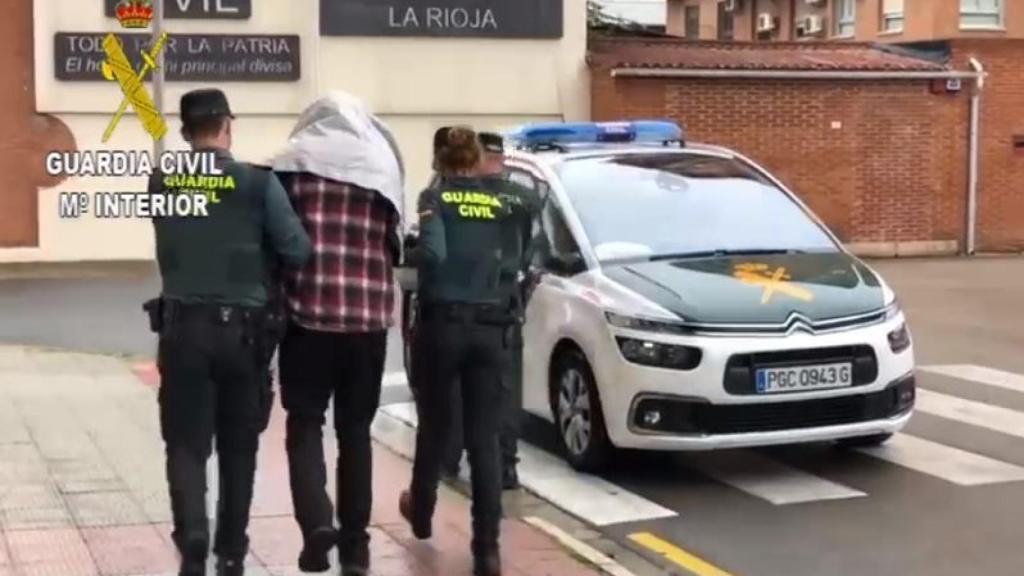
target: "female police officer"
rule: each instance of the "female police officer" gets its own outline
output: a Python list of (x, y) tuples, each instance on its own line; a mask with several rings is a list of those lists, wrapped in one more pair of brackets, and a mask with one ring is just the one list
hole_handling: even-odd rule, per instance
[(501, 512), (501, 470), (499, 457), (498, 428), (502, 400), (500, 374), (507, 359), (506, 334), (516, 320), (507, 305), (517, 285), (518, 262), (511, 265), (503, 254), (507, 229), (518, 225), (510, 207), (473, 175), (482, 155), (477, 135), (468, 127), (451, 128), (438, 152), (438, 169), (445, 176), (421, 194), (419, 204), (420, 238), (418, 251), (420, 319), (413, 361), (418, 390), (419, 427), (411, 488), (401, 496), (400, 509), (418, 538), (429, 539), (442, 461), (452, 420), (452, 390), (457, 381), (461, 387), (466, 446), (471, 466), (474, 574), (478, 576), (497, 576), (501, 573), (498, 541)]

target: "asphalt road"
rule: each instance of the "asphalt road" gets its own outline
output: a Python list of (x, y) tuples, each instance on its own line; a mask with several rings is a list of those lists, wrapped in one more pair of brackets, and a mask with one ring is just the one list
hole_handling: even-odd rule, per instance
[[(954, 575), (1019, 576), (1024, 573), (1024, 395), (1024, 305), (1024, 258), (979, 258), (971, 261), (951, 260), (890, 261), (874, 264), (895, 288), (908, 315), (915, 341), (920, 393), (917, 411), (907, 430), (884, 449), (868, 453), (816, 446), (706, 454), (625, 454), (602, 479), (580, 478), (563, 468), (538, 467), (536, 453), (527, 450), (523, 464), (555, 505), (571, 510), (588, 508), (581, 498), (611, 494), (595, 514), (614, 518), (620, 505), (624, 517), (643, 516), (643, 510), (658, 509), (668, 512), (598, 525), (600, 532), (662, 565), (667, 573), (706, 576), (857, 576)], [(151, 270), (117, 276), (0, 280), (0, 341), (152, 357), (154, 343), (138, 305), (156, 291), (157, 281)], [(551, 430), (536, 423), (528, 428), (527, 439), (544, 448), (550, 444)], [(401, 370), (400, 341), (392, 337), (389, 352), (389, 371)], [(384, 403), (408, 402), (407, 393)]]
[[(821, 445), (707, 454), (625, 454), (603, 479), (676, 515), (601, 526), (604, 533), (661, 562), (670, 573), (722, 576), (960, 576), (964, 575), (1019, 576), (1024, 573), (1024, 348), (1024, 258), (981, 258), (972, 261), (932, 260), (874, 263), (896, 290), (907, 313), (914, 334), (920, 393), (917, 411), (909, 426), (890, 445), (870, 454)], [(535, 424), (529, 433), (535, 443), (546, 444), (551, 432)]]
[[(5, 343), (53, 347), (78, 351), (120, 355), (151, 359), (156, 354), (156, 338), (148, 329), (148, 321), (141, 304), (160, 292), (159, 274), (151, 263), (135, 264), (95, 265), (20, 270), (16, 272), (0, 272), (0, 342)], [(388, 371), (402, 371), (400, 336), (395, 331), (389, 339)]]

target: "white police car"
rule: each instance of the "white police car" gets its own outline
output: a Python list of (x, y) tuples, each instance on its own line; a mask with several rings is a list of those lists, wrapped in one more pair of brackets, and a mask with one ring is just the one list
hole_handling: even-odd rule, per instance
[(657, 450), (700, 450), (824, 441), (861, 445), (880, 444), (910, 420), (915, 395), (914, 364), (910, 334), (894, 294), (874, 271), (847, 251), (797, 197), (763, 169), (732, 150), (686, 143), (678, 125), (654, 120), (623, 123), (535, 124), (508, 133), (510, 177), (546, 197), (542, 220), (548, 248), (538, 263), (545, 273), (528, 306), (524, 337), (524, 409), (555, 423), (568, 461), (580, 471), (601, 467), (615, 447)]

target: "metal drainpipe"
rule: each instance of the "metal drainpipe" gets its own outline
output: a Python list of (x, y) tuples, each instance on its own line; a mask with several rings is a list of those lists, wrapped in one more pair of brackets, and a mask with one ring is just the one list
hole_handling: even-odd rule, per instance
[(969, 62), (976, 75), (976, 83), (971, 97), (970, 120), (969, 161), (968, 172), (969, 183), (968, 194), (966, 254), (969, 256), (975, 254), (976, 242), (978, 191), (979, 158), (980, 106), (981, 92), (984, 85), (984, 67), (977, 59), (972, 57)]

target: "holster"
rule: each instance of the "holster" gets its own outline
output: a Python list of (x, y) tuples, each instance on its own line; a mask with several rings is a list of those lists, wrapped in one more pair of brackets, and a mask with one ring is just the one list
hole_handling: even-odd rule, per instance
[(162, 298), (158, 297), (144, 302), (142, 308), (147, 314), (149, 322), (149, 326), (151, 331), (158, 334), (162, 332), (164, 325), (164, 302)]

